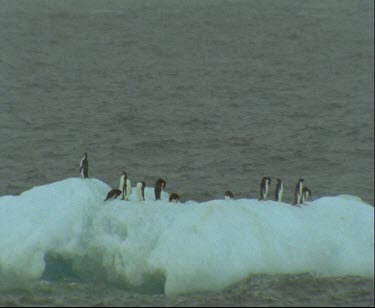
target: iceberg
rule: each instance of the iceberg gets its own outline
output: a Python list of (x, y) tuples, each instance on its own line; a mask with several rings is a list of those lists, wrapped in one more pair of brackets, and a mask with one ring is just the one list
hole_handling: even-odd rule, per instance
[(69, 269), (78, 279), (121, 284), (126, 288), (140, 288), (156, 284), (166, 295), (205, 291), (219, 291), (254, 274), (286, 274), (309, 273), (320, 276), (333, 276), (356, 275), (374, 277), (374, 207), (355, 196), (343, 195), (318, 198), (301, 207), (273, 201), (259, 201), (254, 199), (214, 200), (203, 202), (189, 201), (175, 204), (168, 202), (168, 193), (163, 192), (161, 200), (154, 201), (154, 189), (146, 186), (145, 193), (146, 201), (138, 201), (135, 186), (130, 201), (119, 200), (103, 201), (111, 187), (97, 179), (69, 178), (61, 181), (36, 187), (17, 196), (0, 196), (0, 283), (21, 283), (40, 280), (58, 264), (68, 264)]

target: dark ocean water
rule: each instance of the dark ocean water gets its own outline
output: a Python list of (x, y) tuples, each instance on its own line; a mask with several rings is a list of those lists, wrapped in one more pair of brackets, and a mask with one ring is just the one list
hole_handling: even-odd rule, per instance
[[(209, 200), (223, 197), (224, 190), (231, 189), (237, 198), (258, 197), (259, 180), (264, 176), (279, 177), (284, 181), (286, 202), (292, 202), (294, 185), (301, 176), (315, 198), (343, 194), (355, 195), (374, 205), (374, 62), (373, 1), (184, 1), (8, 1), (0, 0), (0, 195), (18, 194), (33, 187), (79, 175), (79, 162), (84, 152), (89, 154), (90, 175), (114, 186), (125, 167), (132, 181), (145, 180), (150, 187), (159, 176), (166, 179), (168, 191), (177, 191), (183, 200)], [(24, 289), (10, 290), (0, 296), (0, 305), (219, 305), (269, 305), (374, 306), (373, 280), (355, 277), (320, 279), (305, 275), (287, 276), (256, 276), (224, 292), (169, 299), (161, 295), (125, 293), (121, 289), (104, 287), (99, 294), (96, 286), (54, 281)]]
[(279, 306), (293, 306), (297, 307), (316, 306), (326, 307), (339, 306), (354, 307), (373, 306), (374, 294), (369, 290), (374, 288), (374, 280), (353, 277), (321, 279), (305, 274), (300, 275), (280, 275), (276, 276), (262, 275), (257, 275), (220, 292), (207, 294), (201, 293), (168, 297), (161, 294), (152, 294), (132, 292), (111, 286), (96, 285), (68, 282), (42, 282), (37, 286), (21, 288), (5, 291), (0, 300), (0, 306), (88, 306), (92, 307), (99, 306), (157, 306), (224, 307), (246, 306), (250, 307)]

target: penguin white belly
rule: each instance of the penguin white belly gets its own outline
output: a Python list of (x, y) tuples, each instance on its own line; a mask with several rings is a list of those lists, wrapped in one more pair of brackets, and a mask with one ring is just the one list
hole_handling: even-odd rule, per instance
[(278, 193), (278, 201), (281, 202), (282, 202), (283, 192), (284, 188), (283, 190), (283, 186), (282, 184)]
[(122, 192), (124, 185), (124, 178), (123, 175), (120, 179), (119, 190), (121, 190)]
[(128, 178), (126, 181), (126, 185), (125, 200), (129, 200), (130, 197), (132, 192), (131, 182)]
[(303, 189), (302, 184), (299, 192), (299, 204), (302, 204), (303, 202)]
[(297, 195), (297, 203), (299, 206), (302, 202), (302, 195), (303, 194), (299, 193)]
[(281, 202), (282, 202), (284, 187), (283, 189), (283, 185), (281, 185), (280, 194), (280, 199), (279, 197), (280, 201)]
[(267, 180), (266, 183), (264, 193), (264, 200), (266, 200), (269, 188), (269, 184)]

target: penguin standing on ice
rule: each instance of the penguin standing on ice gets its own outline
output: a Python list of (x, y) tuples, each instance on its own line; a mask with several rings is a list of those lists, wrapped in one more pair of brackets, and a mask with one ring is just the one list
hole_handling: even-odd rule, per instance
[(166, 185), (166, 182), (162, 179), (160, 178), (156, 181), (154, 189), (155, 196), (155, 200), (160, 200), (161, 198), (161, 192), (165, 189)]
[(128, 174), (124, 171), (120, 181), (120, 186), (122, 191), (122, 195), (121, 199), (124, 200), (128, 201), (132, 192), (131, 182), (127, 175)]
[(224, 197), (225, 200), (230, 200), (234, 199), (234, 196), (232, 192), (228, 190), (228, 191), (225, 192)]
[(260, 188), (260, 196), (259, 201), (261, 200), (265, 201), (266, 200), (269, 189), (271, 182), (271, 178), (269, 177), (263, 177), (261, 181)]
[(121, 178), (120, 176), (119, 190), (121, 191), (121, 195), (122, 195), (121, 199), (124, 199), (124, 193), (126, 190), (126, 183), (127, 173), (124, 171), (122, 174)]
[(294, 205), (299, 205), (303, 202), (302, 201), (303, 185), (304, 179), (300, 178), (297, 183), (295, 187), (295, 198)]
[(138, 200), (141, 201), (145, 201), (145, 196), (144, 192), (146, 185), (144, 181), (142, 181), (137, 183), (137, 192)]
[(311, 197), (311, 190), (305, 186), (304, 185), (302, 192), (302, 204), (304, 204), (307, 199)]
[(179, 195), (176, 193), (172, 193), (169, 197), (169, 202), (178, 203), (180, 199)]
[(83, 179), (89, 178), (88, 177), (88, 162), (87, 153), (85, 152), (83, 157), (80, 162), (80, 172)]
[(281, 180), (281, 179), (278, 178), (277, 181), (275, 192), (275, 201), (283, 202), (282, 201), (283, 193), (284, 187), (283, 189), (283, 184)]

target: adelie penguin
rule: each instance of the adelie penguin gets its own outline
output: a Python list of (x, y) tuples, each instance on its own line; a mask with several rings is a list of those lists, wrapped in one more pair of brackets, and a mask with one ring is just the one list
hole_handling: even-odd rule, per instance
[(113, 200), (117, 198), (118, 196), (122, 194), (122, 191), (119, 189), (111, 189), (113, 190), (109, 191), (106, 197), (107, 198), (103, 200), (106, 201), (111, 199), (112, 200)]
[(302, 201), (303, 185), (304, 179), (300, 178), (297, 183), (295, 187), (295, 194), (294, 205), (299, 205), (303, 202)]
[(155, 200), (160, 200), (161, 198), (161, 192), (165, 189), (166, 185), (166, 182), (162, 179), (160, 178), (156, 181), (154, 189), (155, 196)]
[(304, 185), (302, 192), (302, 204), (306, 203), (304, 202), (306, 201), (311, 197), (311, 193), (310, 189), (305, 186)]
[(137, 186), (137, 192), (138, 200), (141, 201), (145, 201), (145, 196), (144, 192), (146, 185), (147, 184), (143, 181), (139, 182), (138, 181), (136, 188)]
[(281, 179), (278, 178), (277, 181), (275, 192), (275, 201), (283, 202), (282, 201), (283, 193), (284, 189), (283, 184), (281, 180)]
[(122, 194), (121, 199), (124, 200), (128, 201), (131, 195), (132, 191), (131, 182), (127, 175), (128, 174), (124, 171), (122, 176), (120, 180), (120, 185), (119, 189), (123, 190), (122, 191)]
[(225, 200), (230, 200), (234, 199), (234, 196), (232, 192), (228, 190), (228, 191), (225, 192), (224, 197)]
[(81, 159), (80, 164), (80, 172), (83, 179), (89, 178), (88, 177), (88, 162), (87, 153), (84, 153), (84, 157)]
[(169, 197), (169, 202), (178, 203), (180, 199), (179, 195), (176, 193), (172, 193)]
[(261, 181), (260, 188), (260, 196), (259, 201), (263, 200), (264, 201), (266, 200), (269, 189), (271, 182), (271, 178), (269, 177), (263, 177)]

